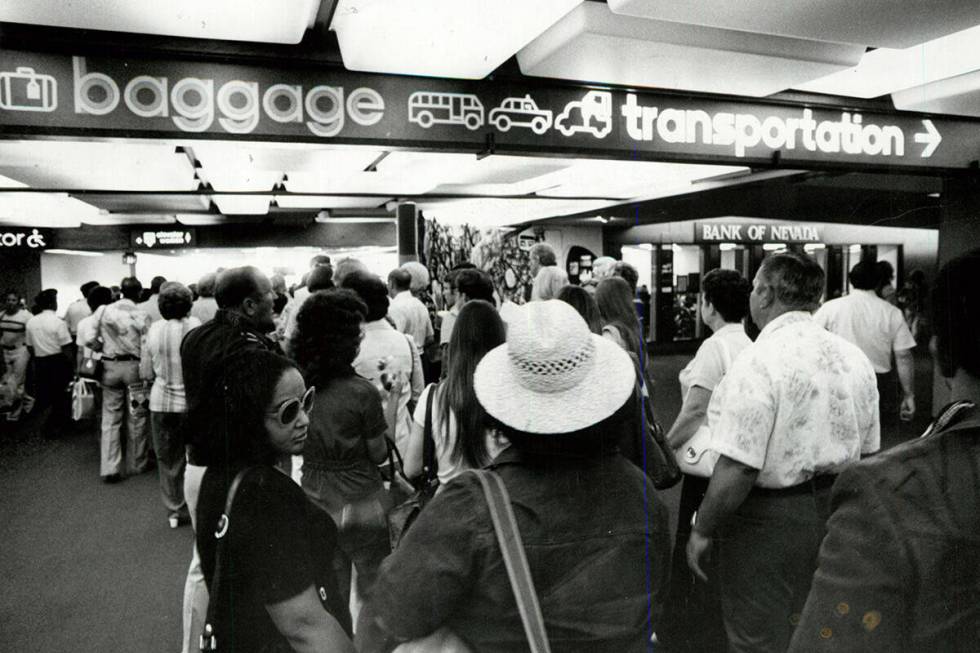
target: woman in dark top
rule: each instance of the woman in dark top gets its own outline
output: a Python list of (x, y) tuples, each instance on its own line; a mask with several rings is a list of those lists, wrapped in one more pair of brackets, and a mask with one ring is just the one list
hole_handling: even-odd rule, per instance
[[(629, 427), (635, 378), (628, 355), (604, 338), (594, 334), (571, 306), (558, 300), (530, 302), (519, 308), (508, 325), (507, 342), (488, 352), (477, 365), (473, 381), (477, 399), (490, 418), (490, 426), (503, 431), (512, 444), (490, 464), (508, 490), (542, 612), (551, 650), (564, 653), (647, 652), (654, 624), (660, 615), (669, 566), (670, 546), (667, 510), (642, 472), (617, 454), (619, 434)], [(446, 628), (475, 652), (515, 653), (528, 651), (528, 643), (480, 482), (471, 472), (464, 472), (448, 483), (423, 511), (398, 547), (384, 563), (374, 591), (358, 618), (357, 643), (360, 653), (387, 653), (403, 642), (446, 635)]]
[(298, 314), (291, 348), (308, 382), (317, 387), (316, 400), (311, 416), (310, 435), (304, 454), (302, 486), (309, 498), (332, 518), (341, 533), (334, 567), (346, 599), (349, 595), (351, 563), (357, 568), (357, 591), (362, 599), (369, 591), (381, 562), (390, 551), (385, 514), (391, 507), (378, 466), (387, 459), (387, 437), (393, 437), (395, 419), (403, 378), (392, 375), (388, 415), (383, 411), (381, 394), (370, 381), (357, 375), (352, 366), (358, 352), (367, 307), (355, 292), (348, 289), (333, 289), (314, 293), (304, 302)]
[[(306, 498), (301, 489), (274, 464), (280, 458), (301, 453), (306, 440), (314, 388), (308, 389), (292, 362), (271, 352), (253, 351), (225, 360), (222, 432), (207, 440), (200, 453), (209, 465), (201, 486), (197, 509), (197, 545), (206, 582), (218, 606), (216, 639), (220, 650), (239, 653), (278, 651), (352, 651), (349, 616), (331, 566), (337, 536), (334, 524)], [(230, 486), (237, 473), (247, 469), (237, 491), (229, 518), (222, 564), (221, 596), (213, 595), (215, 579), (216, 532)]]

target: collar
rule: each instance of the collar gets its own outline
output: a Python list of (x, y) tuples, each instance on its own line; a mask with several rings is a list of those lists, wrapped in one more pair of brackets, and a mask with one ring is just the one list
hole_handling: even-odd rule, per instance
[(52, 309), (45, 309), (41, 311), (41, 314), (45, 314), (49, 313), (53, 315), (56, 315), (56, 312)]
[(853, 288), (851, 292), (852, 295), (859, 296), (879, 298), (876, 293), (874, 289), (863, 289)]
[(131, 300), (127, 298), (123, 297), (116, 301), (113, 305), (126, 305), (131, 306), (135, 308), (137, 304)]
[(724, 333), (730, 333), (736, 331), (742, 331), (745, 329), (741, 323), (726, 323), (723, 327), (715, 331), (713, 335), (720, 335)]
[(407, 296), (411, 297), (413, 296), (410, 289), (398, 292), (395, 296), (395, 299), (400, 298)]
[(386, 319), (382, 318), (371, 322), (365, 322), (364, 327), (365, 331), (370, 331), (395, 330), (391, 325)]
[(758, 342), (772, 333), (793, 324), (812, 321), (812, 314), (807, 311), (797, 310), (799, 311), (789, 311), (779, 316), (766, 325), (761, 331), (756, 340)]

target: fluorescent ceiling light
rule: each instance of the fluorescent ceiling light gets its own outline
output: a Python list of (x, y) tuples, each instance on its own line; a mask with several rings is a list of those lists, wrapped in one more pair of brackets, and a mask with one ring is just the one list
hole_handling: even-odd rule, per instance
[(81, 223), (96, 226), (105, 226), (135, 224), (173, 224), (175, 221), (175, 216), (171, 214), (144, 214), (122, 213), (101, 213), (97, 215), (84, 217), (81, 219)]
[(980, 25), (963, 31), (906, 49), (879, 49), (866, 53), (857, 66), (827, 76), (795, 87), (803, 91), (862, 98), (872, 98), (902, 90), (924, 85), (943, 79), (965, 74), (980, 69)]
[(336, 32), (345, 67), (350, 70), (385, 73), (475, 79), (484, 78), (583, 0), (500, 0), (489, 2), (485, 0), (339, 0), (330, 28)]
[(270, 143), (223, 141), (182, 141), (180, 144), (191, 151), (196, 159), (206, 166), (219, 167), (222, 162), (233, 159), (246, 162), (255, 169), (282, 172), (309, 172), (327, 175), (347, 174), (363, 170), (386, 152), (377, 148), (325, 146), (302, 143)]
[(128, 32), (206, 39), (217, 39), (292, 44), (299, 43), (308, 27), (313, 26), (320, 0), (281, 0), (275, 3), (264, 0), (166, 0), (98, 0), (66, 2), (62, 0), (5, 0), (0, 7), (0, 21), (83, 29)]
[(330, 216), (328, 212), (324, 211), (318, 214), (315, 218), (315, 223), (326, 224), (343, 224), (366, 223), (372, 223), (395, 222), (396, 216), (368, 216), (362, 217), (350, 216), (336, 217)]
[(79, 256), (84, 257), (100, 257), (105, 254), (98, 252), (64, 249), (47, 249), (42, 254), (59, 255)]
[(449, 200), (427, 202), (419, 200), (417, 204), (427, 217), (431, 217), (444, 224), (469, 224), (480, 228), (519, 224), (537, 220), (577, 213), (597, 210), (610, 206), (611, 202), (597, 201), (565, 200), (532, 200), (516, 199), (477, 198), (473, 199)]
[(611, 12), (605, 3), (584, 2), (519, 52), (517, 56), (521, 71), (527, 75), (606, 83), (752, 96), (766, 96), (857, 64), (865, 50), (864, 46), (821, 42), (620, 16)]
[(297, 209), (321, 209), (334, 208), (353, 209), (378, 207), (386, 202), (388, 198), (366, 197), (354, 197), (307, 195), (297, 195), (277, 194), (275, 198), (277, 205), (282, 208)]
[(415, 174), (393, 175), (385, 174), (380, 172), (358, 172), (339, 179), (326, 178), (321, 175), (309, 173), (290, 174), (284, 184), (285, 188), (292, 193), (361, 193), (395, 195), (423, 194), (433, 188), (436, 182), (427, 176), (420, 178)]
[(768, 251), (778, 251), (786, 249), (786, 243), (767, 243), (763, 245), (763, 250)]
[(216, 167), (204, 167), (199, 176), (210, 184), (214, 190), (225, 192), (243, 192), (270, 191), (282, 180), (283, 174), (279, 172), (267, 171), (245, 168), (240, 168), (228, 165)]
[(188, 226), (199, 226), (218, 225), (227, 223), (227, 219), (223, 215), (209, 214), (177, 214), (176, 217), (178, 223)]
[(683, 0), (606, 0), (614, 13), (637, 17), (823, 41), (868, 45), (874, 47), (905, 48), (980, 23), (980, 2), (958, 0), (930, 0), (926, 2), (901, 2), (894, 0), (823, 0), (816, 2), (788, 2), (784, 0), (701, 0), (694, 2)]
[(578, 161), (570, 167), (555, 173), (537, 178), (536, 182), (552, 186), (541, 191), (540, 195), (565, 197), (592, 196), (628, 199), (660, 192), (682, 189), (689, 190), (692, 183), (704, 178), (748, 170), (742, 167), (634, 161), (620, 161), (587, 159)]
[(263, 215), (268, 213), (270, 203), (272, 199), (272, 195), (226, 195), (216, 194), (211, 197), (222, 214), (227, 215)]

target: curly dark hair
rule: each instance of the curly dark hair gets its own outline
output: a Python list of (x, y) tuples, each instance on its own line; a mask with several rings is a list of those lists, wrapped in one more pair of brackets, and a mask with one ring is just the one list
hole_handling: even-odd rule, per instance
[(345, 277), (343, 287), (354, 291), (367, 306), (366, 322), (372, 322), (383, 319), (387, 315), (390, 303), (387, 286), (379, 277), (364, 273), (355, 273)]
[(222, 373), (214, 390), (220, 394), (220, 405), (224, 407), (217, 421), (220, 425), (218, 433), (199, 434), (192, 439), (207, 466), (230, 466), (238, 463), (255, 464), (273, 464), (279, 455), (269, 442), (268, 434), (265, 429), (265, 413), (273, 399), (276, 387), (285, 372), (295, 368), (295, 364), (283, 356), (264, 350), (250, 350), (233, 355), (222, 362)]
[(740, 322), (749, 312), (749, 296), (752, 290), (752, 284), (738, 272), (734, 270), (716, 268), (707, 273), (702, 282), (702, 288), (705, 298), (727, 323)]
[(296, 327), (291, 338), (291, 350), (308, 383), (324, 387), (333, 379), (354, 375), (352, 364), (358, 353), (361, 336), (361, 324), (365, 319), (368, 311), (365, 304), (354, 291), (344, 288), (314, 292), (303, 303), (297, 315)]

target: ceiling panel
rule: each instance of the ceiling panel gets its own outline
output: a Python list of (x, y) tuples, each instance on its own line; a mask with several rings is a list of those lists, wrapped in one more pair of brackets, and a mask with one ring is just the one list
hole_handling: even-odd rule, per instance
[(562, 215), (601, 209), (616, 203), (601, 201), (552, 200), (537, 200), (479, 198), (473, 199), (430, 201), (421, 200), (416, 204), (427, 215), (445, 224), (468, 224), (482, 228), (517, 224)]
[(4, 0), (0, 5), (0, 21), (73, 28), (197, 38), (263, 42), (289, 44), (299, 43), (308, 27), (312, 26), (320, 4), (319, 0), (198, 0), (44, 0)]
[(904, 48), (980, 24), (980, 2), (972, 0), (699, 0), (607, 0), (611, 11), (624, 15), (815, 40), (859, 44), (876, 47)]
[(62, 194), (54, 193), (32, 193), (28, 192), (6, 193), (0, 192), (0, 219), (4, 224), (40, 227), (77, 227), (83, 218), (98, 215), (98, 208)]
[(100, 226), (143, 224), (173, 224), (175, 221), (175, 215), (171, 214), (141, 214), (125, 213), (107, 213), (82, 218), (82, 223), (87, 225)]
[(215, 194), (212, 197), (215, 204), (222, 214), (238, 215), (263, 215), (269, 212), (272, 195), (227, 195)]
[(535, 37), (584, 0), (497, 0), (490, 2), (483, 0), (339, 0), (331, 26), (336, 33), (345, 66), (351, 70), (372, 72), (475, 79), (484, 78)]
[(192, 163), (185, 155), (175, 153), (174, 145), (114, 142), (46, 141), (0, 141), (0, 174), (37, 188), (119, 190), (194, 190), (199, 186)]
[(280, 194), (275, 196), (276, 203), (279, 207), (297, 209), (322, 209), (339, 208), (346, 209), (375, 208), (381, 206), (392, 198), (362, 197), (324, 196), (310, 195), (290, 195)]
[(604, 3), (586, 2), (575, 9), (520, 51), (517, 56), (521, 71), (527, 75), (595, 82), (753, 96), (766, 96), (855, 65), (859, 62), (865, 48), (861, 46), (805, 40), (662, 21), (648, 20), (613, 14)]
[(896, 92), (891, 95), (896, 109), (902, 110), (957, 115), (973, 117), (980, 117), (980, 69), (970, 73), (936, 81), (925, 85)]

